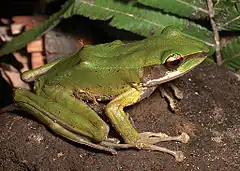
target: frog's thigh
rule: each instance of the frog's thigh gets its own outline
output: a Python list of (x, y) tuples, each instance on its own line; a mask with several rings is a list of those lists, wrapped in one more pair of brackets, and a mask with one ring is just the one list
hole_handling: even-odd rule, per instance
[(80, 50), (79, 51), (72, 53), (68, 55), (63, 58), (60, 58), (50, 63), (49, 63), (37, 68), (24, 72), (21, 77), (22, 77), (23, 80), (28, 82), (33, 81), (39, 76), (44, 74), (45, 73), (57, 64), (62, 61), (66, 59), (66, 58), (70, 58), (74, 56), (75, 55), (77, 55)]
[(101, 141), (107, 138), (108, 133), (109, 129), (106, 123), (89, 107), (85, 104), (80, 102), (76, 99), (72, 97), (67, 93), (61, 90), (61, 92), (62, 93), (58, 93), (60, 90), (58, 89), (49, 88), (46, 94), (51, 93), (51, 97), (55, 97), (54, 101), (36, 95), (28, 91), (21, 89), (16, 89), (14, 97), (16, 102), (22, 107), (31, 113), (41, 121), (51, 128), (54, 132), (74, 141), (80, 142), (78, 140), (81, 135), (85, 136), (96, 141)]
[(53, 62), (49, 63), (37, 68), (24, 72), (21, 77), (23, 80), (27, 82), (34, 81), (36, 78), (37, 77), (45, 73), (57, 64), (63, 59), (61, 58)]

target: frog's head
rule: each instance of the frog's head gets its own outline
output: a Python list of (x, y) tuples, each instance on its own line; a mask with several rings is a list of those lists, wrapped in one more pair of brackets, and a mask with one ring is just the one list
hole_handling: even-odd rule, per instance
[[(160, 53), (160, 60), (159, 64), (157, 64), (147, 67), (146, 73), (144, 75), (155, 72), (152, 76), (152, 78), (145, 78), (145, 85), (150, 86), (160, 84), (174, 79), (179, 77), (183, 75), (192, 69), (203, 61), (207, 56), (209, 52), (208, 46), (203, 43), (192, 38), (188, 37), (178, 30), (172, 27), (165, 28), (157, 41), (155, 40), (157, 42), (154, 50), (152, 50), (153, 56), (157, 56), (158, 53), (158, 59)], [(158, 73), (158, 77), (157, 75), (156, 71)]]

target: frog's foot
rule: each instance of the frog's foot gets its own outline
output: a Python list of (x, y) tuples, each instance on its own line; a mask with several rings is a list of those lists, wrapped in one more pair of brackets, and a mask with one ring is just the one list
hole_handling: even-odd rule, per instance
[(168, 86), (169, 87), (171, 88), (175, 97), (179, 100), (183, 99), (183, 93), (180, 89), (179, 91), (179, 88), (172, 83), (170, 82), (171, 83), (166, 83)]
[(176, 161), (180, 162), (184, 160), (185, 158), (185, 157), (182, 151), (175, 151), (162, 147), (151, 144), (143, 143), (139, 143), (137, 147), (138, 149), (142, 149), (154, 151), (158, 151), (170, 154), (175, 157)]
[(189, 140), (189, 136), (184, 131), (181, 135), (177, 136), (168, 136), (167, 134), (163, 133), (144, 132), (140, 134), (140, 138), (139, 138), (138, 142), (150, 144), (155, 144), (159, 142), (166, 141), (178, 141), (183, 143), (187, 143)]
[(162, 97), (165, 98), (168, 103), (170, 109), (173, 113), (175, 110), (176, 106), (174, 98), (171, 97), (166, 91), (163, 87), (159, 87), (160, 92)]
[(168, 153), (174, 156), (177, 161), (181, 161), (185, 158), (182, 152), (183, 151), (175, 151), (162, 147), (155, 145), (156, 143), (164, 141), (177, 141), (181, 142), (186, 143), (189, 141), (189, 136), (185, 133), (183, 132), (181, 135), (177, 136), (168, 136), (168, 135), (164, 133), (160, 133), (144, 132), (145, 133), (141, 133), (140, 136), (139, 140), (137, 141), (137, 145), (136, 147), (140, 149), (143, 149), (155, 151), (159, 151), (163, 152)]
[(155, 145), (156, 143), (164, 141), (179, 141), (185, 143), (187, 143), (189, 140), (189, 136), (185, 133), (183, 132), (181, 135), (177, 136), (168, 136), (167, 134), (161, 133), (160, 133), (145, 132), (140, 134), (140, 138), (135, 143), (123, 144), (113, 143), (109, 141), (106, 141), (106, 140), (100, 143), (103, 146), (105, 146), (111, 149), (111, 148), (118, 149), (122, 149), (133, 148), (149, 150), (154, 151), (158, 151), (168, 153), (174, 156), (176, 160), (177, 161), (181, 161), (185, 158), (182, 152), (183, 151), (175, 151), (162, 147)]
[(118, 144), (120, 143), (120, 140), (116, 138), (107, 138), (107, 139), (103, 141), (108, 142)]
[[(176, 105), (175, 98), (172, 97), (166, 92), (165, 87), (160, 86), (159, 89), (162, 97), (166, 99), (169, 105), (170, 110), (174, 112), (176, 108)], [(183, 97), (183, 93), (174, 85), (175, 84), (169, 83), (164, 84), (171, 88), (175, 97), (179, 100), (181, 100)]]

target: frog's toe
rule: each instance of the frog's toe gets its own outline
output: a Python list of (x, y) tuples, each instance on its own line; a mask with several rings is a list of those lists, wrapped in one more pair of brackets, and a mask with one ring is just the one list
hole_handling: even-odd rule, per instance
[(162, 147), (150, 144), (144, 143), (139, 143), (137, 146), (138, 149), (143, 149), (147, 150), (156, 151), (162, 152), (170, 154), (175, 157), (176, 161), (180, 162), (184, 160), (185, 158), (185, 157), (182, 151), (176, 151), (172, 150)]
[(116, 144), (105, 141), (101, 142), (101, 145), (105, 146), (111, 149), (121, 149), (136, 148), (140, 150), (141, 149), (147, 150), (156, 151), (162, 152), (170, 154), (175, 157), (176, 161), (181, 162), (179, 161), (183, 161), (185, 157), (182, 151), (177, 151), (171, 150), (166, 148), (151, 144), (147, 143), (143, 143), (139, 142), (131, 144)]
[(107, 138), (105, 141), (112, 143), (119, 144), (120, 142), (120, 140), (116, 138)]
[(158, 133), (148, 132), (144, 132), (140, 134), (140, 137), (138, 141), (139, 142), (151, 144), (155, 144), (159, 142), (166, 141), (178, 141), (183, 143), (187, 143), (189, 140), (189, 136), (184, 131), (181, 135), (175, 136), (170, 136), (164, 133)]
[(144, 132), (140, 134), (140, 138), (138, 140), (136, 144), (136, 147), (139, 149), (144, 149), (148, 150), (157, 151), (168, 153), (174, 156), (177, 161), (181, 161), (185, 158), (182, 152), (180, 151), (175, 151), (162, 147), (155, 145), (156, 143), (164, 141), (179, 141), (185, 143), (187, 143), (189, 140), (189, 136), (185, 133), (183, 132), (181, 135), (177, 136), (168, 136), (167, 134), (163, 133), (156, 133), (148, 132)]

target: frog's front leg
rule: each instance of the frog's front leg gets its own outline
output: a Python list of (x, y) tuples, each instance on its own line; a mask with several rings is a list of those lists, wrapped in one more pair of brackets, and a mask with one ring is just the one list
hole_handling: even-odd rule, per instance
[[(158, 87), (162, 97), (165, 98), (168, 103), (169, 107), (169, 109), (173, 112), (175, 111), (176, 107), (176, 102), (175, 98), (177, 98), (179, 100), (181, 100), (183, 97), (183, 92), (178, 89), (178, 87), (176, 87), (173, 83), (169, 82), (170, 83), (164, 83), (164, 85), (159, 85), (159, 87)], [(176, 97), (174, 98), (169, 95), (169, 93), (164, 89), (169, 88), (173, 91), (173, 95)]]
[[(106, 108), (106, 113), (115, 129), (119, 132), (121, 136), (128, 145), (122, 145), (122, 148), (127, 148), (134, 147), (140, 149), (144, 149), (164, 152), (168, 153), (172, 155), (176, 158), (177, 161), (181, 161), (185, 158), (184, 157), (181, 151), (174, 151), (161, 147), (154, 145), (155, 144), (162, 141), (180, 141), (184, 143), (188, 143), (189, 137), (186, 133), (182, 133), (180, 136), (176, 136), (172, 137), (167, 135), (163, 133), (154, 133), (150, 132), (138, 133), (137, 131), (132, 125), (129, 120), (129, 119), (123, 110), (124, 107), (135, 103), (141, 99), (141, 94), (142, 96), (144, 92), (144, 88), (139, 89), (131, 88), (131, 89), (124, 93), (116, 97), (116, 98), (109, 102)], [(121, 144), (118, 144), (117, 147), (121, 148)]]

